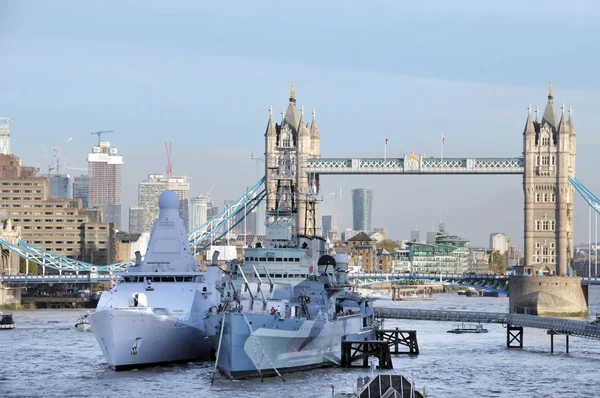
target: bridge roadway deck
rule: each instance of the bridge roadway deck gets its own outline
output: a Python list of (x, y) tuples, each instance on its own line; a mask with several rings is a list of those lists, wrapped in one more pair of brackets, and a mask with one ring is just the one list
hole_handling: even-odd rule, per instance
[(585, 321), (517, 314), (485, 312), (431, 310), (400, 308), (395, 308), (375, 307), (375, 313), (376, 317), (390, 319), (404, 319), (438, 321), (469, 322), (488, 323), (497, 323), (506, 325), (536, 328), (550, 330), (557, 334), (561, 334), (594, 339), (600, 339), (600, 324), (596, 324)]

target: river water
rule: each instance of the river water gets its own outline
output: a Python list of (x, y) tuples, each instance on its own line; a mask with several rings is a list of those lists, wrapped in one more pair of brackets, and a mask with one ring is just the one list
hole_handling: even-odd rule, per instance
[[(128, 397), (132, 396), (161, 397), (305, 397), (331, 397), (331, 385), (338, 392), (351, 392), (356, 378), (368, 374), (369, 369), (351, 369), (327, 368), (284, 375), (286, 382), (276, 378), (231, 381), (217, 374), (215, 385), (210, 385), (214, 363), (192, 363), (121, 372), (114, 372), (108, 368), (92, 333), (75, 331), (74, 322), (86, 310), (37, 310), (33, 311), (13, 311), (17, 328), (11, 331), (0, 331), (0, 397)], [(417, 330), (420, 353), (417, 357), (399, 356), (393, 358), (394, 370), (381, 372), (402, 374), (412, 380), (421, 392), (425, 386), (429, 397), (582, 397), (598, 395), (598, 369), (600, 365), (600, 341), (570, 337), (570, 354), (565, 354), (565, 340), (563, 336), (555, 336), (555, 354), (550, 354), (550, 338), (544, 330), (525, 329), (523, 350), (506, 348), (506, 330), (500, 325), (486, 325), (490, 333), (456, 335), (447, 333), (453, 323), (446, 322), (387, 320), (385, 326)], [(468, 297), (449, 293), (436, 295), (436, 300), (404, 302), (378, 301), (378, 305), (418, 308), (504, 312), (508, 310), (508, 298)], [(600, 287), (590, 287), (590, 318), (600, 311)]]

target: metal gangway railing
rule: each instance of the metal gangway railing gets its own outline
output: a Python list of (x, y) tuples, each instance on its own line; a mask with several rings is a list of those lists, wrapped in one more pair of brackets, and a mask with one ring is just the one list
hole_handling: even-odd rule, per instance
[(403, 319), (437, 321), (466, 322), (489, 323), (497, 323), (505, 325), (543, 329), (549, 330), (556, 334), (562, 334), (580, 337), (596, 339), (600, 339), (600, 324), (598, 324), (587, 321), (529, 315), (504, 313), (463, 311), (433, 310), (376, 307), (374, 310), (376, 317), (390, 319)]

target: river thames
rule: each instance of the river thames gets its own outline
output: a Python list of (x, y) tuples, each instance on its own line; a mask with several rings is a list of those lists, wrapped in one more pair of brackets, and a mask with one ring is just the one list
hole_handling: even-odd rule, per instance
[[(218, 374), (214, 387), (210, 385), (214, 363), (192, 363), (120, 372), (115, 372), (108, 368), (92, 333), (75, 331), (74, 322), (86, 310), (37, 310), (33, 311), (13, 311), (17, 329), (0, 332), (0, 397), (128, 397), (132, 396), (165, 397), (175, 396), (182, 397), (332, 397), (332, 384), (337, 392), (351, 392), (356, 378), (369, 374), (369, 369), (353, 369), (327, 368), (284, 375), (286, 382), (276, 378), (231, 381)], [(550, 354), (550, 339), (545, 330), (525, 328), (524, 350), (506, 348), (506, 330), (501, 325), (487, 324), (488, 334), (457, 335), (446, 333), (453, 325), (449, 322), (387, 320), (385, 326), (417, 330), (420, 354), (414, 357), (400, 356), (393, 358), (394, 370), (382, 372), (400, 374), (412, 379), (420, 392), (425, 386), (428, 397), (583, 397), (597, 395), (597, 376), (600, 365), (600, 341), (571, 337), (570, 354), (565, 354), (565, 336), (555, 336), (555, 354)], [(437, 295), (433, 301), (394, 302), (381, 299), (376, 305), (418, 308), (507, 312), (508, 298), (470, 297), (447, 293)], [(590, 287), (590, 320), (600, 309), (600, 287)]]

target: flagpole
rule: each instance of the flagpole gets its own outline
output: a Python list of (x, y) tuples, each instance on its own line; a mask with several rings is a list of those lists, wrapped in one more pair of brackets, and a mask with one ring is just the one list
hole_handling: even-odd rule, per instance
[(386, 134), (385, 138), (384, 151), (384, 161), (388, 160), (387, 159), (387, 147), (388, 137)]
[(441, 148), (441, 159), (443, 162), (443, 154), (444, 142), (444, 138), (442, 133)]

